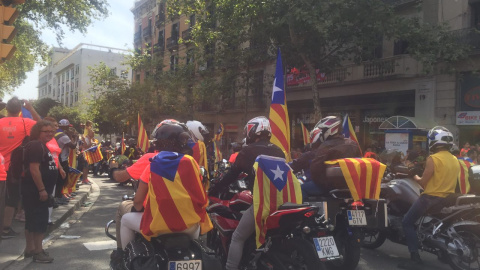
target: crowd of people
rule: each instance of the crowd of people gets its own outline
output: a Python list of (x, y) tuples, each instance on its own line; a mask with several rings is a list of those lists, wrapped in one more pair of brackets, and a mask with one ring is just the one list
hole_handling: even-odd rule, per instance
[[(245, 142), (231, 144), (233, 152), (229, 159), (231, 165), (224, 177), (211, 186), (208, 180), (214, 169), (214, 154), (210, 146), (213, 136), (201, 122), (193, 120), (183, 123), (173, 119), (166, 119), (156, 126), (151, 136), (153, 140), (150, 148), (145, 154), (135, 146), (135, 141), (122, 142), (113, 149), (109, 141), (103, 143), (102, 152), (117, 152), (137, 161), (130, 166), (113, 172), (113, 178), (121, 183), (131, 179), (140, 180), (133, 201), (124, 201), (119, 205), (116, 218), (117, 249), (112, 252), (111, 265), (113, 269), (122, 269), (125, 250), (129, 248), (129, 243), (135, 239), (135, 232), (142, 234), (146, 239), (173, 232), (184, 232), (194, 238), (211, 230), (212, 224), (206, 212), (209, 196), (215, 196), (227, 188), (243, 172), (248, 174), (246, 181), (248, 189), (252, 190), (256, 180), (251, 170), (259, 154), (284, 158), (286, 153), (269, 141), (272, 135), (269, 118), (260, 116), (249, 120), (245, 126)], [(41, 119), (29, 102), (13, 98), (6, 103), (7, 116), (0, 119), (0, 217), (3, 240), (19, 235), (10, 228), (13, 217), (22, 207), (25, 214), (26, 258), (32, 257), (35, 262), (52, 262), (53, 258), (41, 248), (52, 210), (56, 205), (68, 204), (70, 198), (74, 197), (76, 184), (92, 184), (88, 178), (89, 164), (82, 153), (97, 144), (92, 123), (87, 121), (81, 134), (76, 131), (67, 119), (56, 120), (50, 117)], [(455, 192), (459, 167), (457, 159), (452, 154), (453, 136), (445, 127), (434, 127), (428, 134), (428, 146), (430, 155), (419, 145), (408, 151), (402, 162), (422, 167), (422, 171), (412, 178), (425, 188), (423, 193), (404, 218), (403, 224), (412, 261), (421, 264), (414, 223), (429, 207), (443, 200), (447, 195)], [(345, 158), (357, 158), (362, 156), (360, 148), (356, 142), (342, 135), (342, 118), (329, 115), (318, 122), (310, 134), (311, 143), (305, 152), (295, 154), (290, 166), (294, 172), (303, 172), (307, 180), (301, 185), (303, 198), (325, 194), (332, 189), (326, 179), (326, 161)], [(233, 234), (225, 269), (232, 270), (238, 269), (245, 241), (256, 231), (252, 205), (243, 215)], [(458, 158), (476, 164), (477, 148), (473, 148), (467, 143), (458, 154)], [(15, 161), (19, 148), (24, 154), (21, 164), (24, 174), (20, 176), (15, 174)], [(83, 172), (80, 182), (72, 181), (72, 170)], [(31, 113), (32, 119), (19, 117), (22, 106)], [(378, 153), (368, 148), (364, 157), (378, 158)], [(200, 166), (211, 172), (205, 176), (201, 173)]]

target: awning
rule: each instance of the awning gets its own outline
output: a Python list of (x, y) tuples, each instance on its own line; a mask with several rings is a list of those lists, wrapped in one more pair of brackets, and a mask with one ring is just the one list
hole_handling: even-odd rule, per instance
[(392, 116), (383, 122), (379, 127), (379, 129), (388, 130), (393, 130), (397, 129), (402, 130), (414, 129), (425, 130), (429, 130), (434, 127), (438, 125), (433, 121), (421, 119), (415, 117), (397, 116)]

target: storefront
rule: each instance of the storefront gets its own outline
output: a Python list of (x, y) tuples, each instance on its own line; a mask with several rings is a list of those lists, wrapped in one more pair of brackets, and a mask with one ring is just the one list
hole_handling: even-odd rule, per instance
[(459, 138), (460, 148), (467, 140), (470, 144), (474, 144), (480, 141), (480, 75), (471, 73), (463, 73), (461, 77), (458, 104), (456, 114), (456, 124), (459, 129)]
[(413, 117), (398, 116), (394, 116), (385, 120), (378, 128), (384, 133), (385, 141), (384, 147), (389, 150), (391, 149), (400, 151), (406, 155), (408, 150), (414, 148), (414, 146), (419, 145), (421, 149), (428, 150), (427, 134), (431, 127), (436, 126), (436, 124), (430, 121), (427, 121)]

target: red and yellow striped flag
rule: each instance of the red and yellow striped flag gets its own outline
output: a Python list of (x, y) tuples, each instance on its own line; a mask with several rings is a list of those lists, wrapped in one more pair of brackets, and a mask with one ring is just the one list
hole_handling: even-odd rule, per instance
[(458, 178), (458, 183), (460, 190), (461, 194), (468, 194), (470, 191), (469, 172), (469, 168), (474, 164), (466, 160), (459, 159), (460, 169), (459, 175)]
[(206, 208), (208, 204), (208, 199), (202, 184), (199, 166), (191, 156), (167, 151), (162, 151), (153, 158), (152, 162), (148, 165), (147, 169), (150, 169), (150, 178), (147, 199), (140, 226), (140, 230), (147, 240), (161, 234), (183, 231), (199, 223), (202, 235), (213, 228), (212, 224), (206, 212)]
[(122, 133), (121, 149), (121, 155), (125, 155), (124, 154), (126, 150), (126, 146), (124, 137), (124, 133)]
[(367, 158), (347, 158), (343, 159), (340, 159), (324, 162), (329, 165), (339, 164), (346, 182), (353, 198), (356, 201), (366, 198), (367, 199), (379, 199), (381, 180), (385, 172), (386, 166), (376, 160)]
[(285, 154), (287, 162), (291, 162), (290, 149), (290, 126), (287, 105), (286, 98), (286, 94), (284, 88), (284, 84), (283, 69), (281, 55), (279, 48), (278, 53), (276, 67), (275, 77), (272, 94), (272, 98), (270, 108), (269, 119), (271, 127), (272, 133), (270, 141), (274, 144), (278, 146)]
[(101, 145), (97, 145), (97, 146), (92, 147), (84, 151), (84, 156), (86, 160), (90, 165), (100, 161), (103, 159), (103, 156), (100, 149), (101, 147)]
[(301, 123), (302, 133), (304, 145), (305, 146), (311, 143), (309, 131), (306, 128), (302, 122)]
[(258, 249), (265, 241), (265, 237), (267, 229), (267, 220), (271, 213), (277, 210), (279, 206), (287, 202), (302, 204), (302, 196), (300, 184), (293, 173), (291, 169), (287, 164), (285, 159), (263, 155), (259, 155), (254, 164), (255, 174), (255, 178), (253, 193), (254, 219), (255, 217), (256, 243)]
[(68, 163), (69, 161), (69, 167), (76, 168), (77, 168), (77, 150), (76, 148), (74, 149), (70, 149), (69, 152)]
[(147, 133), (142, 121), (141, 120), (139, 112), (138, 115), (138, 139), (137, 144), (139, 148), (144, 152), (142, 153), (147, 153), (148, 150), (150, 146), (150, 142), (149, 142)]

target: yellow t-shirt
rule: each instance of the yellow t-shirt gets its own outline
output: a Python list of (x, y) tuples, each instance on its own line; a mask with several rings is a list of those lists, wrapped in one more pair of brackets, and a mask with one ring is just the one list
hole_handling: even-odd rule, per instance
[(428, 195), (440, 197), (445, 197), (450, 194), (454, 193), (456, 187), (458, 174), (460, 169), (458, 161), (450, 152), (446, 151), (441, 151), (432, 155), (431, 154), (434, 164), (434, 171), (433, 175), (427, 184), (423, 193)]

